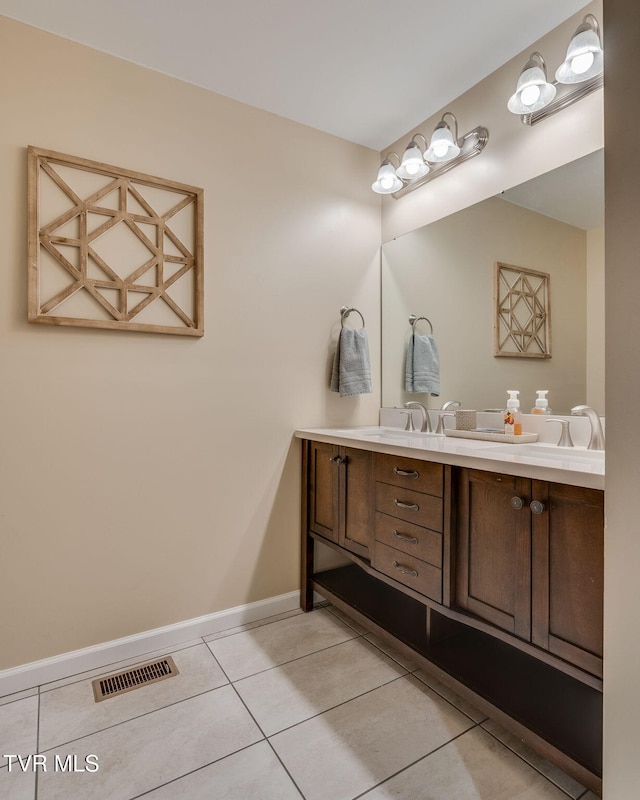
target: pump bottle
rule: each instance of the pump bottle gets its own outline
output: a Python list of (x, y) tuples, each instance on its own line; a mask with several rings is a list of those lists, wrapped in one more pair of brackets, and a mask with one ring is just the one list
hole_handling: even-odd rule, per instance
[(548, 390), (536, 390), (537, 398), (534, 406), (531, 411), (532, 414), (543, 415), (547, 415), (551, 413), (551, 409), (549, 407), (547, 398)]
[(507, 390), (509, 397), (506, 410), (504, 412), (504, 433), (512, 435), (522, 435), (522, 422), (520, 410), (520, 404), (518, 398), (519, 390)]

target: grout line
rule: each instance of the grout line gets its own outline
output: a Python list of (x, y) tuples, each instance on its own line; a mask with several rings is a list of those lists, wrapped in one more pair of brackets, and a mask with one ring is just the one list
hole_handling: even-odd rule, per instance
[[(556, 788), (572, 800), (578, 800), (586, 795), (589, 790), (585, 788), (584, 792), (575, 798), (564, 789), (556, 783), (546, 774), (533, 764), (513, 749), (505, 742), (486, 728), (482, 727), (482, 730), (487, 733), (509, 751), (544, 778)], [(564, 771), (560, 770), (562, 774), (566, 774)]]
[(300, 788), (295, 780), (275, 749), (269, 738), (267, 738), (266, 741), (268, 745), (271, 749), (278, 761), (296, 789), (299, 793), (301, 797), (305, 800), (305, 798)]
[(470, 728), (462, 732), (441, 745), (428, 752), (428, 753), (412, 762), (381, 781), (370, 787), (363, 792), (351, 799), (354, 800), (359, 800), (375, 789), (383, 785), (397, 776), (419, 763), (471, 731), (479, 726), (475, 725)]
[[(0, 709), (1, 709), (14, 703), (20, 702), (24, 700), (28, 700), (35, 697), (39, 694), (39, 688), (40, 687), (36, 686), (24, 691), (31, 691), (33, 692), (29, 695), (4, 702), (0, 702)], [(0, 698), (4, 697), (8, 697), (11, 695), (5, 695)], [(18, 694), (18, 692), (10, 694)]]
[(302, 615), (303, 612), (299, 609), (294, 610), (270, 616), (259, 620), (230, 627), (202, 637), (203, 641), (208, 644), (207, 637), (215, 637), (208, 640), (215, 641), (262, 627)]
[[(41, 689), (39, 686), (37, 696), (38, 700), (37, 705), (36, 734), (36, 748), (35, 752), (39, 754), (40, 736), (40, 724), (41, 702)], [(38, 796), (38, 788), (39, 770), (35, 770), (34, 791), (34, 800), (37, 800)]]
[(114, 723), (103, 728), (99, 728), (89, 733), (84, 734), (74, 739), (54, 744), (50, 746), (44, 751), (45, 753), (53, 751), (70, 744), (81, 741), (97, 734), (120, 726), (171, 707), (218, 690), (228, 688), (231, 683), (227, 683), (220, 686), (214, 687), (174, 701), (142, 713), (133, 716), (119, 722)]
[[(235, 681), (230, 680), (230, 683), (239, 682), (255, 676), (303, 659), (318, 653), (324, 652), (362, 637), (357, 634), (348, 639), (338, 642), (291, 659), (259, 670), (254, 673), (236, 678)], [(212, 652), (215, 658), (215, 653)]]
[[(159, 648), (151, 650), (137, 656), (132, 656), (131, 659), (121, 659), (107, 664), (102, 667), (98, 667), (81, 672), (72, 674), (64, 678), (42, 684), (39, 689), (45, 693), (53, 691), (88, 680), (98, 677), (107, 672), (111, 672), (113, 667), (122, 664), (124, 668), (135, 666), (145, 661), (150, 655), (155, 654), (171, 655), (195, 647), (201, 646), (201, 643), (194, 640), (190, 640), (192, 643), (172, 649), (167, 648), (165, 649)], [(46, 687), (60, 681), (68, 681), (56, 686)], [(78, 678), (75, 680), (67, 680), (71, 678)], [(93, 677), (88, 676), (91, 672)], [(96, 672), (99, 670), (103, 672)]]
[[(456, 710), (473, 721), (475, 726), (480, 726), (490, 718), (486, 716), (479, 721), (475, 720), (452, 701), (425, 680), (422, 679), (413, 672), (410, 675), (420, 682), (446, 702), (453, 706)], [(452, 690), (449, 690), (457, 697), (464, 702), (467, 702), (459, 695)], [(471, 703), (467, 703), (474, 708), (476, 707)], [(479, 713), (483, 713), (479, 709), (475, 709)]]
[(132, 797), (128, 800), (137, 800), (142, 797), (146, 796), (155, 791), (175, 783), (186, 777), (201, 771), (228, 758), (241, 752), (249, 749), (261, 743), (264, 740), (260, 740), (244, 746), (230, 753), (201, 766), (187, 772), (161, 784)]

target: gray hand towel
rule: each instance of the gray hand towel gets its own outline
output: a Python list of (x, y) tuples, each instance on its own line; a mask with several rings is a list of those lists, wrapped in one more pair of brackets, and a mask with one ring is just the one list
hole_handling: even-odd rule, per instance
[(434, 396), (439, 396), (440, 390), (439, 358), (437, 346), (434, 337), (430, 335), (421, 335), (413, 334), (408, 343), (406, 357), (405, 382), (405, 388), (407, 392), (418, 393), (428, 393)]
[(370, 369), (370, 360), (367, 335), (364, 328), (357, 330), (349, 328), (342, 328), (338, 342), (334, 359), (330, 387), (332, 391), (339, 392), (341, 397), (372, 392)]

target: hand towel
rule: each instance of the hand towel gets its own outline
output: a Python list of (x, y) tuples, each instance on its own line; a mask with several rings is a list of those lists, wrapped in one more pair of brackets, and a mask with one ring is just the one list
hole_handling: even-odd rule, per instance
[(339, 392), (341, 397), (372, 392), (370, 369), (370, 360), (367, 335), (364, 328), (359, 329), (341, 328), (334, 359), (330, 387), (332, 391)]
[(434, 396), (439, 396), (440, 390), (439, 358), (437, 346), (433, 335), (421, 335), (413, 334), (408, 343), (406, 357), (405, 382), (405, 388), (407, 392), (418, 393), (428, 393)]

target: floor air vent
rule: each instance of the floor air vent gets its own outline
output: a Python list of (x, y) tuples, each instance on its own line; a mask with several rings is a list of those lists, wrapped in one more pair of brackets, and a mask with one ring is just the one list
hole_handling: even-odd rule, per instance
[(128, 670), (92, 681), (95, 703), (127, 692), (174, 676), (178, 674), (178, 670), (172, 658), (166, 657), (156, 661), (136, 667)]

